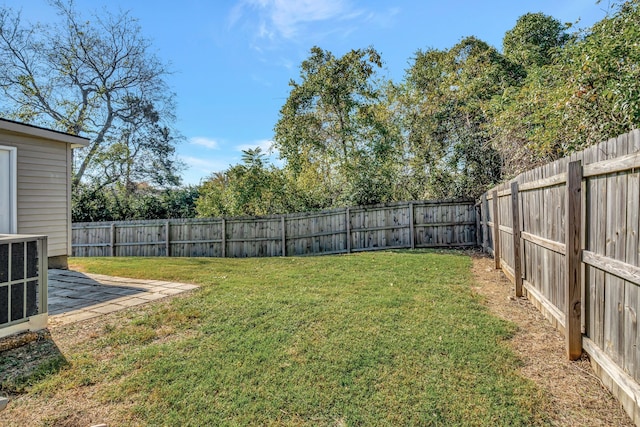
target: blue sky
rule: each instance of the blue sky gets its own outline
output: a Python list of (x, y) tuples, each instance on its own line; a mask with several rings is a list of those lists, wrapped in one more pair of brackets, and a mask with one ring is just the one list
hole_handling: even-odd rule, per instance
[[(139, 19), (144, 35), (152, 41), (155, 52), (162, 60), (169, 62), (174, 73), (166, 79), (176, 95), (178, 120), (175, 127), (186, 139), (177, 146), (178, 156), (187, 166), (182, 178), (185, 184), (197, 184), (213, 172), (221, 171), (240, 161), (241, 150), (258, 146), (268, 149), (280, 108), (288, 96), (290, 79), (298, 79), (298, 66), (307, 57), (312, 46), (317, 45), (339, 56), (352, 49), (372, 46), (380, 52), (385, 65), (383, 75), (400, 82), (416, 50), (430, 47), (443, 49), (451, 47), (463, 37), (473, 35), (500, 49), (504, 33), (513, 27), (518, 17), (528, 12), (543, 12), (565, 22), (578, 22), (578, 27), (588, 27), (604, 17), (608, 0), (596, 5), (596, 0), (426, 0), (420, 1), (295, 0), (74, 0), (80, 12), (123, 9)], [(21, 9), (23, 18), (31, 22), (52, 20), (56, 17), (45, 0), (0, 0), (0, 4)]]

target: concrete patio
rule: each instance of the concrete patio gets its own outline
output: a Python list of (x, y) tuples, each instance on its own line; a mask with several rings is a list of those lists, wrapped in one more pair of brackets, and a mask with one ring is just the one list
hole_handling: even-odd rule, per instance
[(197, 288), (197, 285), (162, 281), (124, 278), (62, 270), (51, 269), (48, 273), (48, 295), (49, 325), (54, 326), (66, 324), (88, 319), (163, 298)]

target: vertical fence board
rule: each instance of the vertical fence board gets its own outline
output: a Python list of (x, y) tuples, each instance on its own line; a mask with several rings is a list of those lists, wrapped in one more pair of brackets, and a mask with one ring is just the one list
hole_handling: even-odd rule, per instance
[(486, 193), (482, 195), (480, 205), (480, 210), (482, 217), (481, 216), (482, 230), (481, 228), (482, 234), (482, 242), (483, 252), (487, 252), (489, 244), (487, 235), (488, 233), (487, 231), (488, 227), (487, 223), (488, 219), (488, 210), (486, 206), (487, 200)]
[[(625, 297), (625, 311), (626, 319), (625, 330), (627, 334), (626, 340), (628, 348), (626, 352), (627, 370), (636, 381), (640, 381), (640, 333), (637, 320), (640, 309), (640, 291), (637, 286), (629, 284), (627, 293)], [(626, 262), (640, 268), (640, 176), (639, 169), (634, 169), (628, 176), (629, 185), (627, 202), (627, 231), (628, 235), (626, 253)], [(629, 153), (640, 151), (640, 130), (634, 130), (629, 137)]]
[(110, 254), (112, 257), (116, 256), (116, 246), (115, 248), (116, 240), (116, 234), (115, 227), (116, 227), (114, 223), (113, 222), (110, 226), (110, 235), (109, 239), (110, 245)]
[(222, 218), (221, 236), (222, 246), (221, 250), (222, 256), (223, 258), (227, 256), (227, 222), (225, 218)]
[(514, 262), (513, 266), (515, 282), (515, 293), (517, 297), (522, 297), (522, 284), (523, 286), (521, 268), (521, 252), (520, 248), (521, 244), (520, 231), (520, 218), (519, 211), (518, 186), (518, 182), (513, 182), (511, 185), (512, 227), (513, 233), (513, 246)]
[[(621, 261), (626, 261), (627, 257), (626, 248), (627, 250), (627, 204), (629, 185), (629, 171), (624, 171), (616, 174), (616, 206), (617, 210), (616, 221), (617, 225), (615, 249), (615, 259)], [(616, 350), (621, 361), (620, 365), (627, 373), (628, 363), (626, 359), (628, 355), (631, 359), (630, 361), (633, 365), (633, 359), (628, 348), (632, 344), (633, 340), (627, 338), (628, 331), (624, 328), (628, 323), (629, 311), (625, 308), (627, 305), (627, 297), (630, 293), (629, 288), (631, 287), (635, 288), (634, 284), (621, 279), (621, 288), (618, 294), (620, 304), (618, 308), (619, 314), (619, 324)], [(622, 135), (616, 138), (615, 147), (615, 156), (618, 157), (628, 154), (628, 139), (627, 135)]]
[(165, 256), (169, 257), (170, 255), (171, 257), (171, 246), (170, 241), (171, 243), (171, 239), (170, 232), (171, 234), (170, 227), (170, 222), (166, 220), (165, 225)]
[[(595, 213), (598, 197), (598, 187), (592, 176), (585, 179), (585, 241), (584, 243), (585, 249), (593, 252), (596, 245), (596, 236), (594, 224), (596, 220)], [(594, 302), (596, 291), (596, 279), (597, 269), (586, 264), (585, 269), (585, 288), (584, 292), (585, 298), (584, 302), (585, 308), (585, 335), (590, 338), (595, 342), (593, 335), (596, 319)], [(595, 162), (596, 156), (596, 147), (592, 147), (586, 150), (584, 157), (584, 164), (587, 165)]]
[(415, 228), (414, 211), (414, 205), (413, 203), (409, 203), (408, 210), (409, 208), (409, 216), (410, 232), (409, 230), (410, 238), (410, 247), (411, 249), (415, 249), (415, 231), (414, 226)]
[[(607, 212), (606, 206), (607, 200), (607, 176), (597, 176), (591, 178), (595, 192), (591, 210), (592, 214), (589, 225), (589, 229), (593, 231), (591, 252), (605, 255)], [(591, 270), (594, 277), (594, 286), (590, 293), (590, 310), (593, 316), (591, 333), (590, 337), (596, 344), (600, 348), (604, 348), (605, 286), (605, 272), (592, 266)], [(595, 147), (594, 162), (602, 161), (606, 159), (606, 153), (600, 146)]]
[[(637, 380), (636, 368), (638, 361), (638, 329), (637, 324), (638, 295), (638, 288), (635, 284), (627, 282), (625, 285), (624, 322), (625, 339), (624, 370), (631, 375)], [(627, 175), (628, 190), (625, 210), (627, 213), (626, 222), (627, 236), (624, 261), (628, 264), (635, 266), (639, 266), (638, 259), (638, 255), (640, 196), (640, 175), (636, 169)]]
[(581, 288), (581, 253), (582, 245), (580, 240), (582, 232), (582, 226), (581, 222), (582, 216), (581, 210), (582, 204), (581, 186), (582, 180), (582, 171), (580, 162), (573, 162), (568, 165), (566, 192), (567, 201), (566, 220), (566, 236), (565, 241), (566, 249), (565, 314), (566, 351), (570, 361), (580, 358), (582, 352), (581, 329), (581, 321), (580, 317), (581, 311)]
[[(605, 285), (605, 350), (615, 363), (619, 365), (623, 365), (624, 343), (623, 331), (624, 319), (624, 280), (607, 273)], [(615, 259), (624, 258), (625, 237), (626, 213), (621, 204), (626, 202), (626, 173), (618, 173), (608, 176), (607, 181), (608, 192), (607, 205), (609, 220), (606, 227), (606, 239), (605, 256)], [(617, 157), (618, 146), (616, 139), (611, 139), (607, 145), (609, 155), (613, 158)]]
[(281, 219), (281, 233), (282, 235), (281, 240), (281, 244), (282, 256), (286, 258), (286, 231), (285, 216), (283, 215)]
[(501, 217), (499, 209), (498, 191), (494, 189), (493, 194), (492, 203), (494, 215), (493, 223), (494, 221), (493, 233), (494, 249), (495, 269), (501, 269), (500, 260), (501, 255), (500, 240), (500, 221)]

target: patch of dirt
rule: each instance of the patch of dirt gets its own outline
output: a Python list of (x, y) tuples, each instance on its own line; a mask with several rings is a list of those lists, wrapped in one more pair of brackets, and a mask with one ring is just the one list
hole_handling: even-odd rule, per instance
[(563, 337), (526, 298), (515, 298), (515, 289), (500, 270), (496, 270), (493, 259), (476, 253), (473, 257), (473, 272), (477, 285), (475, 291), (485, 297), (487, 305), (493, 313), (516, 324), (519, 329), (509, 343), (522, 362), (521, 372), (523, 376), (535, 382), (549, 398), (548, 412), (554, 425), (563, 426), (635, 426), (619, 403), (594, 374), (586, 354), (579, 361), (569, 361), (566, 357)]

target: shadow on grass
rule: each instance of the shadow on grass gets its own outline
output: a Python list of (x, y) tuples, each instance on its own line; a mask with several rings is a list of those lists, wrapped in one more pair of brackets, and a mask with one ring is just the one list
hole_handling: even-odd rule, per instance
[(34, 333), (28, 333), (6, 338), (2, 340), (6, 348), (8, 340), (14, 340), (15, 345), (9, 345), (7, 350), (0, 351), (0, 395), (15, 395), (24, 393), (33, 385), (53, 374), (57, 373), (69, 364), (47, 330)]

